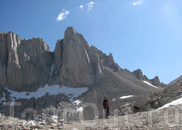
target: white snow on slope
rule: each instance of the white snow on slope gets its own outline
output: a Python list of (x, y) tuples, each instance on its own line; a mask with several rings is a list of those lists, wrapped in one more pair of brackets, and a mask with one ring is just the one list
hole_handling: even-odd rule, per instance
[(113, 98), (112, 101), (115, 101), (117, 99)]
[(78, 105), (82, 102), (79, 100), (75, 100), (77, 101), (71, 102), (77, 105)]
[(83, 112), (83, 107), (79, 107), (76, 111), (77, 112)]
[(182, 104), (182, 97), (178, 99), (166, 104), (163, 106), (157, 109), (161, 109), (166, 108), (172, 105), (174, 106), (177, 105)]
[(54, 68), (54, 62), (51, 67), (51, 70), (50, 75), (52, 75), (52, 72)]
[(61, 93), (62, 94), (67, 95), (65, 96), (69, 97), (69, 101), (72, 102), (74, 98), (79, 96), (83, 93), (87, 91), (88, 89), (87, 87), (79, 88), (73, 88), (65, 86), (55, 85), (50, 85), (52, 86), (46, 85), (42, 88), (40, 88), (35, 92), (22, 92), (12, 91), (6, 88), (11, 94), (9, 95), (13, 98), (14, 97), (17, 99), (29, 99), (33, 97), (37, 99), (38, 98), (42, 97), (42, 96), (46, 95), (47, 92), (50, 95), (57, 95)]
[(151, 84), (147, 81), (142, 81), (145, 83), (155, 88), (160, 89), (158, 87)]
[(124, 99), (129, 98), (135, 96), (133, 95), (127, 95), (129, 96), (124, 96), (120, 97), (120, 99)]
[(57, 115), (53, 115), (51, 118), (53, 121), (57, 123), (58, 121), (58, 116)]
[(2, 101), (6, 101), (5, 97), (5, 93), (3, 93), (3, 96), (0, 100), (0, 104)]

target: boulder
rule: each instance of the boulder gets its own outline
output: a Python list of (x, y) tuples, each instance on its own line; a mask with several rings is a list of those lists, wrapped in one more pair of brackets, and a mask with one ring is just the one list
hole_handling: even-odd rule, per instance
[(137, 107), (139, 109), (143, 109), (149, 102), (149, 101), (146, 97), (142, 96), (139, 96), (136, 100), (134, 104), (134, 107)]
[(45, 122), (47, 125), (52, 125), (52, 123), (54, 123), (53, 119), (52, 119), (48, 117), (46, 117)]
[(164, 98), (162, 98), (159, 100), (160, 106), (162, 106), (166, 104), (170, 101), (170, 98), (168, 97)]

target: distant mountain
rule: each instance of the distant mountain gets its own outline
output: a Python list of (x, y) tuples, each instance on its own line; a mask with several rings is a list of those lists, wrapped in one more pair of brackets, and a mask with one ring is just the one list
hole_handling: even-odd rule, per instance
[[(3, 32), (0, 33), (0, 90), (1, 88), (0, 97), (0, 104), (4, 101), (17, 101), (22, 103), (21, 110), (17, 109), (19, 113), (28, 107), (32, 107), (38, 111), (43, 108), (56, 107), (62, 102), (71, 102), (79, 98), (83, 102), (93, 102), (101, 109), (103, 97), (107, 96), (110, 100), (111, 108), (114, 108), (127, 101), (118, 99), (122, 96), (132, 95), (147, 94), (152, 91), (160, 89), (162, 85), (157, 77), (151, 80), (142, 74), (141, 70), (137, 70), (133, 72), (120, 68), (118, 64), (115, 62), (111, 52), (108, 56), (100, 50), (93, 46), (89, 46), (87, 42), (82, 35), (76, 32), (73, 27), (68, 27), (65, 32), (64, 39), (58, 39), (54, 52), (51, 52), (48, 45), (40, 38), (33, 38), (28, 40), (24, 39), (23, 40), (17, 35), (11, 31), (6, 34)], [(7, 113), (8, 110), (2, 107), (1, 112)], [(77, 96), (74, 91), (82, 91)], [(57, 93), (50, 93), (56, 88)], [(25, 96), (19, 96), (21, 92)]]
[(156, 86), (160, 86), (158, 87), (163, 86), (163, 83), (160, 83), (159, 77), (157, 76), (153, 78), (155, 79), (148, 79), (146, 75), (143, 75), (142, 71), (140, 69), (136, 69), (138, 70), (133, 71), (133, 73), (136, 77), (138, 79), (142, 80), (147, 81), (152, 84)]

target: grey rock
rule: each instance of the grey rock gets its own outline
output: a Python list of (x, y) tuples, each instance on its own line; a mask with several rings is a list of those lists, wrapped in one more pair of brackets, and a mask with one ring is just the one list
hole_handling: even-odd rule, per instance
[(6, 70), (7, 56), (7, 51), (6, 47), (7, 49), (6, 44), (6, 36), (4, 32), (0, 32), (0, 88), (5, 88), (6, 86), (7, 79), (6, 76)]
[(145, 74), (143, 77), (143, 80), (148, 81), (149, 80)]
[(160, 106), (162, 106), (169, 102), (170, 100), (170, 98), (168, 97), (164, 98), (162, 98), (159, 100)]
[(148, 79), (146, 75), (143, 75), (142, 71), (140, 70), (142, 69), (138, 69), (134, 71), (133, 72), (133, 73), (137, 79), (148, 81), (150, 83), (156, 86), (162, 86), (162, 82), (161, 84), (158, 76), (154, 77), (154, 79)]
[(98, 54), (98, 49), (94, 46), (92, 46), (90, 47), (95, 54)]
[(120, 68), (119, 65), (116, 64), (113, 57), (112, 53), (108, 54), (110, 55), (108, 56), (100, 50), (99, 51), (96, 47), (92, 46), (89, 48), (91, 48), (95, 55), (97, 55), (101, 61), (102, 64), (107, 67), (111, 68), (115, 71), (118, 71), (122, 69)]
[(7, 63), (6, 68), (7, 66), (6, 75), (6, 85), (9, 89), (13, 90), (22, 91), (28, 90), (26, 91), (31, 91), (35, 90), (40, 87), (43, 83), (45, 80), (46, 82), (49, 77), (50, 71), (53, 59), (53, 57), (48, 46), (43, 40), (43, 39), (38, 38), (34, 38), (29, 40), (23, 40), (17, 35), (13, 32), (8, 32), (6, 35), (6, 39), (4, 43), (6, 43), (7, 47), (5, 48), (5, 45), (3, 49), (7, 48)]
[(58, 72), (60, 72), (60, 68), (62, 67), (62, 63), (63, 57), (62, 58), (63, 48), (63, 39), (59, 39), (56, 44), (56, 46), (54, 52), (54, 65), (55, 63), (53, 73)]
[(143, 74), (141, 70), (142, 69), (138, 69), (134, 71), (133, 72), (133, 73), (136, 77), (138, 79), (143, 80)]
[(51, 118), (47, 117), (45, 120), (46, 124), (48, 125), (52, 125), (53, 122), (54, 124), (54, 122)]
[(98, 55), (101, 60), (104, 60), (102, 59), (106, 58), (106, 54), (102, 52), (102, 51), (97, 49), (97, 47), (93, 46), (90, 47), (95, 54)]
[(134, 104), (134, 106), (140, 109), (144, 108), (146, 104), (147, 105), (149, 102), (149, 101), (146, 97), (142, 96), (139, 96), (136, 100)]
[(161, 86), (161, 84), (158, 76), (155, 77), (155, 78), (151, 80), (152, 84), (156, 86)]
[(160, 107), (160, 103), (156, 102), (153, 103), (153, 108), (155, 108), (155, 109)]
[[(79, 34), (75, 31), (73, 27), (68, 27), (65, 32), (65, 34), (63, 42), (63, 48), (62, 55), (60, 54), (58, 59), (61, 59), (62, 56), (62, 64), (60, 70), (60, 80), (63, 85), (72, 86), (76, 87), (79, 86), (87, 86), (94, 83), (96, 79), (96, 74), (100, 73), (101, 75), (101, 71), (97, 72), (97, 68), (101, 68), (98, 63), (95, 63), (96, 58), (93, 53), (93, 52), (86, 41), (81, 34)], [(57, 66), (57, 64), (54, 65)]]

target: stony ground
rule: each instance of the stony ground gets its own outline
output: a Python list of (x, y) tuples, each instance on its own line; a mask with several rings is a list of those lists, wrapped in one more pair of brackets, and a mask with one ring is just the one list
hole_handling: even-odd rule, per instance
[(135, 114), (122, 116), (110, 116), (109, 119), (99, 119), (83, 121), (73, 121), (69, 122), (63, 121), (55, 122), (52, 120), (48, 118), (45, 122), (39, 123), (33, 122), (35, 121), (30, 121), (22, 120), (8, 116), (4, 116), (0, 114), (0, 129), (5, 130), (15, 130), (13, 129), (20, 130), (27, 130), (46, 129), (44, 130), (53, 129), (74, 130), (139, 130), (137, 129), (146, 130), (144, 129), (153, 130), (164, 130), (162, 129), (171, 130), (182, 130), (182, 105), (177, 105), (179, 106), (171, 106), (168, 108), (163, 109), (159, 110), (155, 110), (147, 112), (139, 112)]

